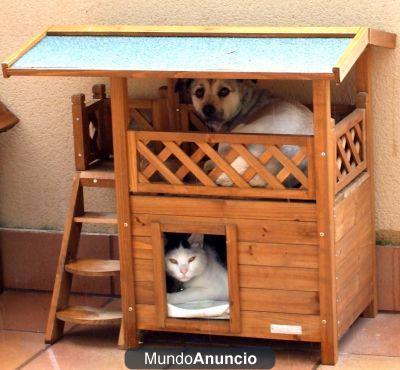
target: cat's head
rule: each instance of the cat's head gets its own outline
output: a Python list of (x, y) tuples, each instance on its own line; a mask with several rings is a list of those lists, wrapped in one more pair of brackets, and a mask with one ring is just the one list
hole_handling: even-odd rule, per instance
[(193, 234), (186, 240), (175, 241), (166, 244), (165, 261), (166, 271), (169, 275), (182, 282), (187, 282), (197, 276), (201, 275), (204, 271), (207, 265), (207, 257), (203, 247), (204, 245), (204, 235), (200, 234)]

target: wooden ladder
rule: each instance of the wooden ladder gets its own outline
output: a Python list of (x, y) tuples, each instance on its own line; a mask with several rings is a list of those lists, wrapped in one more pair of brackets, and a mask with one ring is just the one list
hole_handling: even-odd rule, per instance
[[(78, 171), (73, 181), (72, 192), (69, 203), (55, 281), (46, 331), (45, 338), (45, 343), (53, 343), (62, 337), (65, 322), (76, 324), (98, 325), (109, 324), (121, 324), (122, 318), (121, 310), (83, 306), (72, 306), (68, 305), (73, 275), (99, 277), (106, 277), (119, 276), (120, 266), (119, 260), (85, 259), (76, 259), (80, 236), (83, 223), (92, 224), (117, 224), (116, 214), (108, 213), (85, 212), (83, 187), (110, 188), (115, 188), (114, 172), (111, 168), (102, 170), (95, 169), (84, 171)], [(123, 336), (121, 330), (118, 345), (123, 347)]]

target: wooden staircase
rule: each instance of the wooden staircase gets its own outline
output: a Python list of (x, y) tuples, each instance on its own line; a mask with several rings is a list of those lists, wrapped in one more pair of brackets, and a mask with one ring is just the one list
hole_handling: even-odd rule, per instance
[[(96, 277), (108, 277), (119, 276), (120, 266), (119, 260), (87, 259), (76, 259), (79, 246), (79, 240), (83, 224), (117, 224), (116, 214), (111, 213), (89, 212), (84, 211), (84, 187), (111, 188), (115, 187), (114, 173), (111, 167), (100, 169), (96, 168), (92, 170), (78, 171), (73, 181), (72, 192), (69, 203), (55, 281), (45, 337), (46, 343), (53, 343), (62, 337), (65, 322), (88, 325), (121, 324), (122, 318), (122, 310), (81, 306), (69, 306), (69, 299), (72, 283), (73, 275)], [(120, 332), (119, 346), (123, 347), (123, 336)]]

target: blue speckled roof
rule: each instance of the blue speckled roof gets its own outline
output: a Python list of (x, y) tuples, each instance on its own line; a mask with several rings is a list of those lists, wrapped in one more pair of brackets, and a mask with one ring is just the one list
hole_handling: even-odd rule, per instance
[(353, 38), (262, 38), (240, 37), (153, 37), (117, 36), (47, 36), (12, 65), (12, 69), (43, 69), (129, 71), (224, 72), (293, 73), (329, 73)]

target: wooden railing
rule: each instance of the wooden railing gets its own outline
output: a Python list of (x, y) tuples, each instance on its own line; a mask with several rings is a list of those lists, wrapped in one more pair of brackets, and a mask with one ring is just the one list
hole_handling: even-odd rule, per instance
[[(314, 185), (313, 136), (275, 135), (188, 133), (144, 131), (128, 131), (128, 139), (130, 166), (130, 191), (135, 192), (166, 193), (173, 194), (271, 198), (294, 199), (314, 199), (315, 190)], [(297, 147), (297, 151), (290, 156), (285, 149), (288, 145)]]
[(336, 149), (337, 153), (336, 172), (336, 192), (340, 191), (358, 176), (362, 172), (367, 168), (366, 156), (365, 127), (365, 109), (357, 108), (343, 119), (335, 126), (336, 136)]
[[(131, 169), (131, 191), (182, 194), (293, 199), (314, 199), (314, 183), (313, 136), (230, 134), (207, 133), (208, 129), (191, 104), (178, 104), (178, 132), (165, 132), (170, 128), (168, 103), (165, 88), (160, 88), (158, 99), (133, 99), (129, 101), (129, 112), (131, 120), (129, 137)], [(85, 170), (98, 161), (103, 159), (112, 158), (112, 132), (109, 100), (106, 96), (104, 85), (94, 85), (93, 90), (93, 97), (97, 101), (86, 105), (84, 94), (73, 96), (73, 116), (76, 166), (78, 170)], [(358, 108), (334, 106), (332, 111), (343, 117), (335, 126), (336, 136), (336, 193), (353, 181), (360, 173), (366, 170), (365, 113), (365, 94), (359, 94), (357, 101)], [(295, 145), (299, 150), (289, 155), (285, 149), (285, 145)], [(257, 147), (256, 154), (251, 148)], [(348, 114), (350, 108), (355, 110)], [(223, 147), (222, 153), (218, 146)]]

